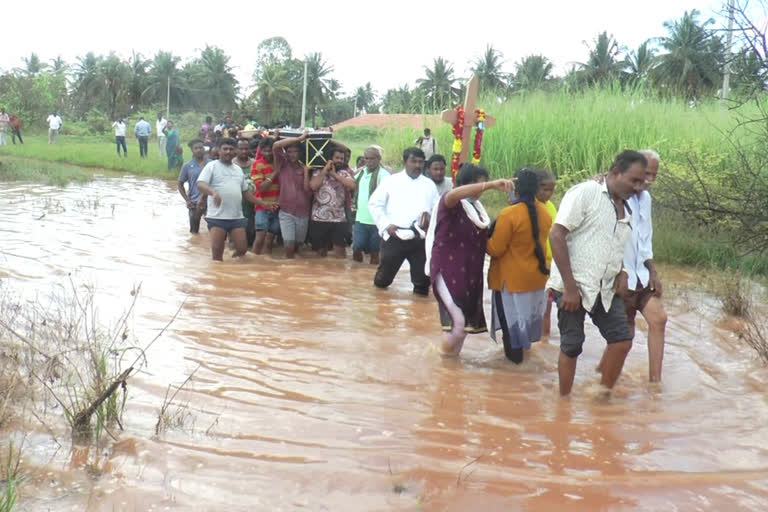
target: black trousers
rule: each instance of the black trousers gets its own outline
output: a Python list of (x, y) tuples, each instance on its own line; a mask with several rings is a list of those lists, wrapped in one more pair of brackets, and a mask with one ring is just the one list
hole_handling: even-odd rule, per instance
[(381, 288), (386, 288), (391, 284), (405, 260), (409, 260), (411, 279), (413, 285), (413, 292), (420, 295), (428, 295), (430, 279), (425, 273), (425, 264), (426, 260), (425, 249), (425, 243), (424, 239), (402, 240), (396, 237), (392, 237), (381, 243), (380, 252), (380, 263), (374, 278), (374, 286)]
[(148, 140), (149, 136), (137, 136), (138, 139), (140, 151), (140, 157), (144, 158), (147, 157)]
[(120, 152), (121, 145), (122, 146), (123, 152), (127, 157), (127, 152), (125, 136), (117, 136), (115, 137), (116, 141), (116, 145), (118, 157), (121, 153)]
[(15, 146), (17, 136), (21, 144), (23, 144), (22, 134), (21, 134), (20, 130), (14, 129), (12, 131), (12, 141)]

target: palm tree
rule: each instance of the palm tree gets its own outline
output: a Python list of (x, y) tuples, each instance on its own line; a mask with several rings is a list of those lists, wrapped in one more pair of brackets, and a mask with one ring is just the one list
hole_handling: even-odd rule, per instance
[(497, 93), (507, 88), (507, 84), (510, 76), (502, 71), (503, 61), (503, 54), (492, 46), (488, 45), (482, 57), (478, 58), (471, 69), (474, 74), (478, 77), (480, 91), (487, 91)]
[(66, 74), (69, 70), (69, 66), (64, 59), (60, 56), (58, 56), (50, 61), (49, 69), (52, 73), (57, 75), (60, 74)]
[(273, 63), (262, 69), (260, 78), (256, 84), (256, 88), (253, 94), (255, 95), (263, 121), (268, 125), (285, 118), (278, 115), (285, 111), (284, 107), (293, 103), (296, 98), (296, 94), (291, 87), (287, 67), (279, 63)]
[(387, 91), (382, 99), (382, 111), (389, 114), (394, 113), (408, 113), (412, 112), (412, 104), (413, 94), (408, 85), (406, 84), (401, 87), (387, 90)]
[(620, 49), (618, 44), (613, 36), (604, 31), (598, 35), (594, 42), (594, 46), (587, 45), (589, 49), (589, 56), (586, 63), (578, 63), (581, 71), (582, 80), (588, 85), (603, 84), (615, 79), (619, 77), (622, 70), (625, 66), (624, 60), (619, 61), (618, 57)]
[(100, 79), (100, 65), (102, 58), (96, 55), (92, 52), (88, 52), (85, 56), (78, 57), (75, 68), (73, 85), (72, 89), (76, 111), (80, 117), (84, 116), (93, 106), (97, 105), (104, 90), (103, 83)]
[(553, 65), (544, 55), (529, 55), (516, 64), (516, 69), (513, 81), (513, 90), (528, 92), (544, 88), (550, 82)]
[(316, 119), (317, 109), (318, 105), (326, 102), (332, 95), (331, 84), (327, 76), (333, 71), (333, 67), (329, 65), (324, 61), (321, 53), (315, 52), (305, 57), (307, 65), (307, 103), (310, 108), (312, 123), (313, 127)]
[(363, 86), (358, 87), (352, 97), (355, 101), (358, 113), (359, 111), (369, 112), (375, 100), (375, 95), (372, 89), (371, 83), (368, 82)]
[(703, 92), (714, 89), (719, 85), (721, 77), (721, 68), (724, 58), (723, 46), (721, 39), (706, 27), (715, 22), (711, 19), (703, 23), (698, 22), (699, 11), (686, 11), (681, 19), (673, 22), (665, 22), (664, 26), (668, 32), (668, 36), (660, 38), (661, 47), (667, 51), (659, 57), (659, 64), (654, 72), (660, 84), (684, 95), (690, 99), (698, 98)]
[(128, 88), (130, 77), (130, 68), (116, 55), (110, 52), (110, 55), (101, 61), (99, 68), (100, 76), (104, 84), (110, 119), (116, 119), (119, 107), (123, 107), (128, 94)]
[(182, 78), (181, 71), (178, 67), (181, 58), (172, 54), (171, 52), (159, 51), (154, 57), (152, 61), (149, 73), (149, 82), (143, 93), (152, 101), (166, 103), (167, 88), (170, 83), (170, 100), (175, 105), (179, 105), (183, 103), (186, 88)]
[[(189, 87), (195, 92), (196, 97), (208, 102), (207, 108), (225, 112), (230, 111), (235, 107), (237, 94), (239, 90), (238, 82), (229, 63), (230, 59), (220, 48), (207, 45), (201, 52), (200, 57), (191, 63), (189, 71), (190, 79)], [(198, 101), (196, 106), (200, 106), (203, 101)]]
[(735, 57), (731, 64), (732, 76), (732, 87), (735, 92), (743, 97), (750, 97), (765, 92), (768, 79), (768, 72), (763, 65), (761, 60), (757, 53), (753, 50), (749, 49), (741, 52)]
[(23, 70), (26, 74), (32, 76), (37, 74), (44, 70), (46, 66), (40, 59), (36, 53), (32, 52), (29, 57), (23, 57), (22, 60), (26, 66)]
[(434, 59), (432, 68), (424, 67), (425, 71), (426, 77), (417, 80), (417, 84), (424, 92), (432, 111), (438, 111), (449, 107), (458, 97), (459, 91), (455, 84), (456, 80), (453, 68), (445, 59), (439, 57)]
[(638, 83), (644, 82), (648, 77), (656, 64), (655, 50), (649, 46), (650, 40), (643, 43), (635, 50), (631, 51), (626, 58), (627, 73), (631, 82)]
[(128, 62), (129, 76), (127, 90), (127, 98), (131, 108), (136, 111), (141, 107), (144, 92), (147, 87), (147, 81), (148, 77), (147, 73), (148, 61), (140, 54), (133, 52)]

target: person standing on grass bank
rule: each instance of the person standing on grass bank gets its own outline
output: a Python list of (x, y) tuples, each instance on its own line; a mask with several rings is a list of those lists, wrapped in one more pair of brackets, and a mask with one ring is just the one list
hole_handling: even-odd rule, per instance
[(312, 208), (312, 225), (310, 236), (313, 248), (321, 257), (325, 257), (329, 246), (333, 247), (335, 257), (341, 259), (345, 258), (345, 235), (347, 230), (346, 205), (347, 191), (353, 191), (356, 184), (350, 173), (345, 168), (345, 149), (340, 147), (333, 147), (331, 154), (331, 159), (327, 161), (324, 167), (313, 172), (310, 182), (310, 187), (314, 193), (314, 198)]
[(431, 278), (434, 295), (438, 302), (440, 321), (444, 334), (442, 353), (447, 356), (457, 356), (462, 348), (467, 334), (486, 332), (487, 328), (483, 308), (483, 269), (490, 218), (480, 201), (480, 197), (486, 190), (498, 190), (506, 193), (514, 187), (512, 181), (503, 179), (488, 182), (488, 170), (465, 162), (461, 167), (457, 176), (457, 187), (442, 195), (432, 211), (432, 219), (426, 236), (425, 247), (427, 259), (425, 269)]
[(167, 121), (165, 129), (166, 147), (166, 151), (168, 163), (168, 168), (169, 170), (182, 167), (183, 162), (183, 150), (180, 144), (178, 128), (176, 129), (173, 122)]
[[(237, 141), (236, 155), (232, 163), (241, 168), (247, 184), (249, 193), (253, 195), (255, 189), (250, 179), (250, 175), (253, 162), (250, 156), (250, 147), (249, 140), (244, 138), (239, 138)], [(242, 203), (243, 214), (247, 221), (246, 232), (247, 246), (251, 247), (254, 241), (255, 236), (254, 223), (254, 204), (244, 199)]]
[(12, 142), (15, 146), (16, 142), (17, 136), (19, 140), (23, 146), (23, 141), (22, 137), (21, 130), (23, 124), (21, 120), (18, 116), (12, 114), (9, 118), (9, 122), (12, 132)]
[(54, 111), (48, 116), (46, 120), (49, 125), (49, 131), (48, 144), (55, 144), (57, 141), (59, 131), (63, 125), (61, 117)]
[(124, 118), (120, 118), (111, 124), (115, 131), (115, 140), (117, 151), (117, 155), (120, 156), (121, 154), (121, 146), (123, 151), (124, 156), (127, 157), (127, 150), (125, 137), (126, 131), (126, 124)]
[[(259, 143), (259, 150), (251, 169), (251, 180), (255, 188), (254, 196), (261, 200), (261, 204), (254, 205), (255, 216), (254, 214), (255, 236), (252, 251), (257, 254), (271, 254), (274, 240), (280, 233), (280, 225), (278, 215), (278, 200), (280, 192), (280, 185), (274, 176), (273, 161), (273, 146), (274, 140), (270, 137), (265, 137)], [(274, 135), (279, 137), (279, 131)]]
[[(188, 143), (193, 155), (191, 160), (185, 164), (182, 168), (178, 178), (178, 189), (187, 206), (189, 219), (190, 233), (195, 234), (199, 233), (200, 221), (205, 212), (207, 205), (205, 198), (200, 192), (197, 186), (197, 181), (202, 170), (211, 160), (206, 157), (204, 148), (203, 141), (196, 139)], [(188, 190), (186, 192), (184, 185), (186, 182)]]
[(438, 192), (438, 196), (441, 196), (452, 189), (453, 187), (452, 179), (446, 179), (445, 168), (446, 170), (446, 160), (442, 155), (434, 154), (425, 162), (425, 175), (435, 183)]
[[(661, 378), (667, 316), (661, 300), (662, 292), (662, 285), (653, 262), (651, 196), (648, 190), (657, 177), (659, 162), (659, 154), (652, 150), (643, 150), (639, 152), (644, 155), (648, 162), (645, 184), (643, 190), (632, 195), (627, 201), (632, 211), (632, 234), (626, 246), (623, 263), (626, 272), (623, 276), (628, 281), (628, 290), (623, 298), (630, 330), (633, 336), (635, 331), (635, 320), (638, 310), (648, 323), (649, 382), (660, 382)], [(601, 361), (597, 371), (603, 370), (604, 361)]]
[(431, 130), (425, 127), (423, 136), (418, 137), (414, 143), (423, 151), (426, 160), (429, 160), (433, 155), (437, 153), (436, 140), (431, 135)]
[(294, 258), (299, 247), (305, 240), (307, 235), (312, 195), (310, 184), (309, 169), (299, 161), (300, 146), (309, 136), (309, 131), (305, 131), (301, 136), (279, 140), (273, 144), (273, 157), (274, 161), (272, 177), (280, 180), (279, 201), (279, 222), (285, 248), (285, 256), (290, 259)]
[(355, 207), (355, 220), (353, 226), (353, 261), (362, 262), (364, 253), (370, 254), (370, 264), (379, 265), (380, 236), (374, 220), (369, 208), (369, 199), (376, 189), (384, 179), (390, 176), (389, 172), (381, 166), (382, 153), (378, 146), (370, 146), (364, 152), (365, 165), (356, 176), (356, 186), (353, 196), (352, 203)]
[(505, 357), (518, 365), (523, 361), (524, 351), (541, 338), (543, 317), (547, 298), (545, 287), (549, 273), (544, 250), (553, 220), (548, 213), (544, 205), (535, 199), (539, 186), (536, 170), (521, 167), (516, 174), (516, 199), (501, 211), (492, 234), (487, 243), (487, 252), (492, 256), (488, 273), (488, 285), (491, 290), (492, 320), (491, 336), (496, 342), (496, 331), (501, 330)]
[(140, 117), (140, 119), (135, 126), (134, 133), (138, 141), (140, 150), (140, 158), (147, 158), (148, 154), (148, 143), (149, 137), (151, 133), (151, 125), (143, 118), (145, 117)]
[(574, 186), (565, 194), (550, 234), (553, 262), (547, 288), (553, 289), (558, 310), (558, 324), (561, 340), (561, 349), (558, 362), (560, 396), (568, 396), (572, 388), (578, 357), (581, 353), (584, 340), (584, 320), (587, 312), (607, 343), (601, 366), (601, 385), (610, 390), (617, 380), (632, 344), (632, 335), (621, 295), (626, 294), (627, 274), (623, 267), (624, 252), (631, 235), (631, 214), (627, 201), (633, 194), (643, 190), (646, 178), (647, 158), (638, 152), (627, 150), (617, 156), (603, 184), (591, 181)]
[[(544, 204), (552, 220), (556, 219), (557, 210), (551, 199), (555, 189), (556, 177), (549, 169), (536, 169), (538, 184), (538, 191), (535, 198), (540, 202)], [(555, 297), (551, 291), (547, 291), (547, 301), (542, 324), (542, 337), (548, 337), (551, 332), (551, 307)], [(547, 236), (546, 247), (546, 264), (547, 270), (551, 268), (552, 253), (549, 239)]]
[(237, 142), (231, 138), (222, 138), (218, 141), (219, 153), (219, 160), (208, 162), (198, 177), (197, 184), (199, 191), (207, 196), (207, 209), (206, 220), (211, 238), (212, 260), (222, 261), (227, 235), (230, 235), (235, 248), (233, 256), (241, 257), (248, 251), (245, 229), (247, 222), (243, 215), (242, 204), (243, 198), (255, 206), (258, 201), (248, 189), (248, 183), (240, 167), (232, 163), (236, 153)]
[(427, 296), (431, 280), (425, 273), (425, 233), (430, 223), (430, 213), (439, 199), (434, 183), (423, 175), (424, 154), (420, 148), (412, 147), (406, 149), (403, 154), (404, 170), (391, 176), (382, 182), (370, 197), (368, 206), (382, 240), (379, 266), (374, 278), (374, 285), (379, 288), (386, 288), (392, 283), (404, 260), (408, 259), (414, 294)]
[(167, 157), (166, 138), (166, 134), (165, 130), (167, 126), (168, 121), (164, 117), (162, 113), (157, 113), (156, 129), (157, 135), (158, 139), (157, 139), (159, 154), (162, 157)]
[(4, 109), (0, 109), (0, 145), (7, 145), (7, 134), (8, 128), (10, 121), (10, 117)]

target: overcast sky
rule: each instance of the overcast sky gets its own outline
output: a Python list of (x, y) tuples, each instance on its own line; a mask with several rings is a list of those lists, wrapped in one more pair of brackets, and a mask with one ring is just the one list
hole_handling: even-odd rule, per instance
[(466, 77), (472, 61), (482, 54), (487, 43), (502, 51), (509, 72), (522, 57), (536, 52), (553, 60), (557, 73), (563, 73), (572, 63), (586, 60), (588, 43), (602, 30), (612, 33), (623, 47), (635, 48), (648, 38), (665, 35), (662, 22), (679, 18), (687, 10), (700, 9), (703, 19), (715, 16), (722, 2), (718, 0), (647, 0), (638, 3), (618, 0), (462, 1), (452, 0), (432, 1), (394, 0), (371, 2), (366, 0), (264, 1), (163, 1), (45, 0), (36, 2), (2, 1), (3, 50), (0, 54), (0, 70), (23, 66), (21, 58), (34, 51), (46, 62), (60, 54), (68, 63), (89, 51), (104, 54), (114, 51), (127, 58), (133, 49), (149, 58), (158, 50), (169, 50), (187, 59), (207, 44), (219, 46), (226, 52), (243, 87), (249, 88), (255, 64), (255, 48), (262, 39), (278, 35), (287, 39), (297, 57), (318, 50), (334, 68), (333, 75), (347, 92), (369, 81), (378, 94), (405, 83), (413, 84), (435, 57), (442, 56), (452, 62), (458, 77)]

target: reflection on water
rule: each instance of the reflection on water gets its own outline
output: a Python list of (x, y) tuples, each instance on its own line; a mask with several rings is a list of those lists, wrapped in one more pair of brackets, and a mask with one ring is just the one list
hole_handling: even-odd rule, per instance
[[(150, 349), (148, 367), (131, 380), (123, 434), (104, 454), (58, 451), (45, 433), (31, 435), (28, 464), (37, 468), (26, 485), (29, 510), (456, 510), (685, 510), (768, 510), (768, 406), (765, 389), (768, 377), (738, 340), (712, 326), (718, 315), (710, 301), (671, 283), (691, 279), (678, 271), (666, 271), (670, 320), (663, 386), (649, 386), (643, 325), (611, 402), (597, 401), (595, 367), (604, 345), (591, 325), (570, 402), (557, 398), (557, 339), (535, 345), (528, 360), (519, 367), (506, 363), (502, 350), (483, 335), (470, 337), (460, 360), (443, 360), (430, 345), (440, 339), (435, 302), (412, 296), (405, 272), (387, 292), (373, 289), (373, 268), (368, 265), (308, 258), (291, 261), (248, 255), (244, 261), (210, 262), (207, 234), (188, 235), (186, 215), (173, 183), (121, 177), (63, 189), (6, 183), (0, 205), (0, 276), (26, 294), (45, 293), (68, 276), (99, 289), (101, 317), (112, 318), (125, 309), (131, 288), (141, 282), (142, 294), (133, 317), (138, 338), (149, 339), (188, 298), (170, 332)], [(182, 398), (191, 413), (184, 425), (153, 439), (155, 418), (169, 383), (178, 384), (199, 365), (199, 369)], [(98, 461), (84, 471), (83, 460)]]

